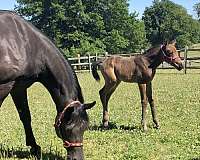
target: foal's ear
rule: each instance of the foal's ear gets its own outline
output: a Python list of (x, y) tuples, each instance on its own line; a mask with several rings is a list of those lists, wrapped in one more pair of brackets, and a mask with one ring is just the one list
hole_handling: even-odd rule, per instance
[(175, 46), (176, 44), (176, 39), (175, 39), (169, 42), (171, 43), (168, 43)]
[(84, 104), (83, 105), (83, 109), (88, 110), (86, 109), (91, 109), (96, 103), (96, 101), (93, 101), (95, 102)]
[(164, 52), (166, 49), (166, 45), (168, 44), (165, 44), (161, 46), (161, 48)]
[(168, 41), (164, 41), (163, 44), (163, 46), (166, 46), (170, 43)]

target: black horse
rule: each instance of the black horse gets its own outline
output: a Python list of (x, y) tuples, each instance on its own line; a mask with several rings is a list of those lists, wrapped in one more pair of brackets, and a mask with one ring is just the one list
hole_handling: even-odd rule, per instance
[(41, 149), (34, 137), (31, 125), (31, 118), (27, 98), (27, 88), (31, 86), (35, 82), (41, 82), (46, 87), (55, 103), (57, 112), (55, 123), (56, 134), (63, 140), (64, 146), (67, 150), (67, 159), (75, 159), (77, 160), (84, 159), (82, 143), (83, 139), (83, 134), (88, 126), (88, 117), (86, 111), (88, 109), (95, 105), (95, 102), (88, 104), (84, 104), (84, 101), (79, 83), (75, 74), (68, 62), (64, 58), (61, 53), (50, 40), (37, 29), (35, 27), (13, 12), (9, 11), (0, 11), (0, 106), (3, 101), (8, 95), (10, 93), (15, 104), (24, 127), (26, 136), (26, 145), (31, 147), (31, 153), (39, 158), (41, 153)]

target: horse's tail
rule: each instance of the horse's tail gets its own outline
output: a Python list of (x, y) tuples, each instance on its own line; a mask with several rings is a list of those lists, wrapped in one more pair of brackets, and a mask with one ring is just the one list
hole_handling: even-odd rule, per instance
[(93, 63), (92, 64), (92, 74), (94, 78), (96, 81), (100, 81), (100, 77), (97, 71), (97, 66), (98, 66), (103, 62), (101, 61), (97, 61)]

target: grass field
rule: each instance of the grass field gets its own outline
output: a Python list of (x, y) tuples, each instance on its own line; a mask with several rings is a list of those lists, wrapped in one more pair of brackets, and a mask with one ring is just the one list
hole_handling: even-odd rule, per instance
[[(103, 86), (103, 78), (99, 84), (95, 81), (89, 73), (79, 73), (78, 76), (86, 102), (97, 101), (97, 105), (89, 112), (90, 122), (90, 130), (86, 131), (84, 137), (84, 152), (86, 160), (174, 160), (180, 159), (183, 160), (200, 160), (200, 70), (188, 70), (188, 74), (184, 75), (183, 72), (179, 72), (175, 70), (158, 70), (154, 80), (153, 79), (154, 97), (155, 103), (158, 108), (158, 115), (161, 126), (160, 130), (156, 130), (152, 127), (151, 114), (148, 107), (148, 133), (143, 133), (140, 128), (141, 110), (139, 92), (136, 84), (121, 83), (111, 98), (109, 105), (110, 113), (110, 120), (112, 124), (112, 129), (103, 131), (97, 128), (101, 125), (102, 113), (102, 109), (98, 94), (99, 89)], [(47, 91), (39, 84), (35, 84), (28, 90), (30, 108), (32, 115), (32, 125), (37, 141), (42, 147), (43, 159), (64, 159), (66, 152), (62, 145), (62, 141), (56, 137), (53, 125), (56, 112), (55, 107)], [(11, 98), (9, 96), (5, 101), (0, 110), (0, 155), (1, 159), (15, 159), (19, 158), (28, 159), (32, 159), (29, 154), (29, 148), (25, 146), (25, 140), (24, 131)]]

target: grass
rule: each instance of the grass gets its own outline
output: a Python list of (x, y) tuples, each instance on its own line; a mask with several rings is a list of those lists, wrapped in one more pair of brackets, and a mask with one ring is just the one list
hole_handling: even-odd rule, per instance
[[(158, 70), (154, 80), (153, 79), (154, 97), (155, 103), (158, 107), (158, 115), (162, 129), (157, 130), (152, 127), (151, 113), (148, 107), (148, 133), (143, 133), (140, 128), (141, 110), (139, 91), (136, 84), (122, 83), (117, 89), (111, 98), (109, 103), (110, 119), (112, 125), (112, 129), (104, 131), (97, 128), (101, 125), (102, 113), (102, 107), (99, 99), (98, 92), (103, 85), (103, 78), (99, 84), (95, 81), (89, 73), (79, 73), (78, 76), (84, 95), (86, 102), (97, 101), (96, 106), (88, 112), (90, 119), (90, 129), (84, 133), (84, 152), (86, 160), (174, 160), (178, 159), (185, 160), (200, 160), (200, 70), (189, 70), (185, 76), (183, 72), (179, 72), (175, 70)], [(34, 84), (28, 91), (30, 108), (32, 115), (32, 125), (37, 141), (42, 148), (43, 155), (43, 159), (64, 159), (66, 154), (61, 141), (57, 137), (54, 130), (55, 107), (48, 92), (39, 84)], [(0, 110), (0, 155), (1, 159), (15, 159), (19, 158), (28, 159), (35, 159), (29, 156), (29, 148), (25, 146), (25, 137), (22, 125), (18, 117), (17, 112), (9, 96), (5, 101)]]

